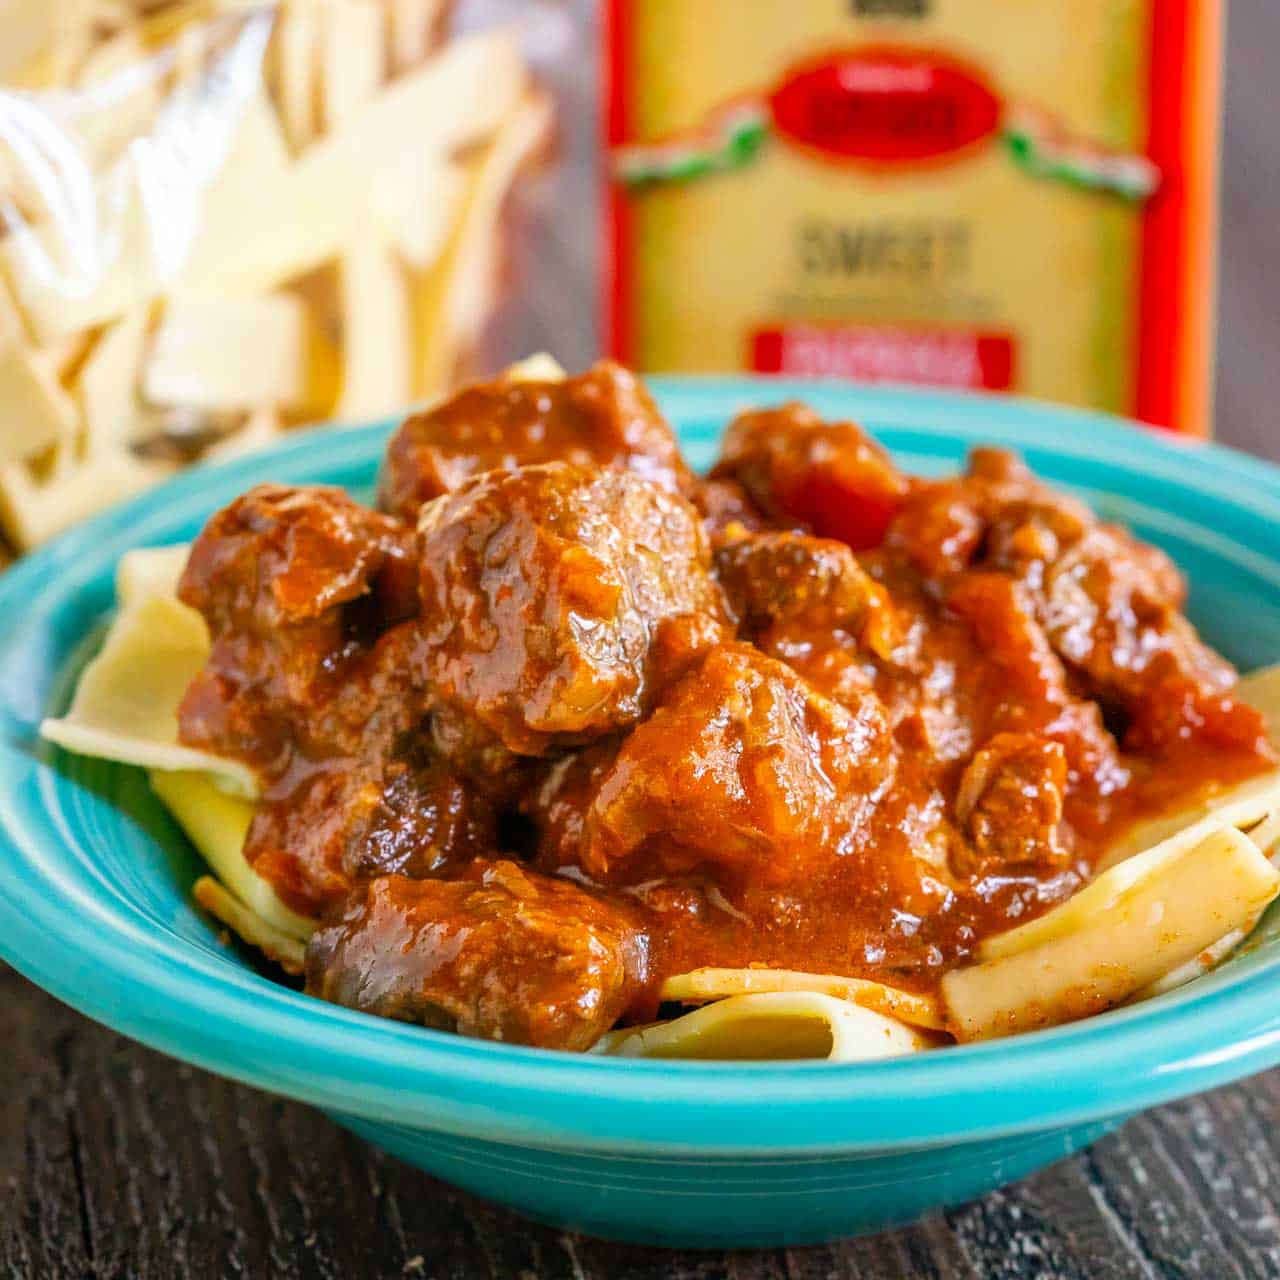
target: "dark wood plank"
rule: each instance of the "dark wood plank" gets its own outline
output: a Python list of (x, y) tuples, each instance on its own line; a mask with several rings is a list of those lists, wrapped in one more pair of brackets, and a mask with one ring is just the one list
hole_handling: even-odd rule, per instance
[(49, 1018), (50, 1000), (32, 997), (32, 989), (0, 965), (0, 998), (5, 1009), (9, 1046), (0, 1064), (0, 1149), (4, 1202), (0, 1217), (0, 1268), (7, 1274), (38, 1276), (74, 1276), (88, 1273), (92, 1260), (90, 1241), (92, 1234), (83, 1195), (82, 1148), (69, 1052), (79, 1031), (72, 1020)]
[(0, 1275), (35, 1279), (84, 1276), (154, 1280), (193, 1276), (308, 1277), (408, 1276), (449, 1280), (472, 1277), (566, 1280), (836, 1280), (840, 1277), (926, 1277), (930, 1280), (989, 1280), (1029, 1276), (1062, 1278), (1268, 1277), (1280, 1274), (1280, 1227), (1274, 1189), (1280, 1182), (1280, 1071), (1137, 1118), (1111, 1139), (1012, 1188), (902, 1231), (821, 1248), (731, 1253), (674, 1252), (608, 1244), (539, 1227), (409, 1169), (358, 1142), (317, 1113), (172, 1062), (86, 1021), (8, 970), (0, 970), (0, 1000), (9, 1012), (10, 1048), (0, 1064), (0, 1153), (5, 1161), (0, 1204)]

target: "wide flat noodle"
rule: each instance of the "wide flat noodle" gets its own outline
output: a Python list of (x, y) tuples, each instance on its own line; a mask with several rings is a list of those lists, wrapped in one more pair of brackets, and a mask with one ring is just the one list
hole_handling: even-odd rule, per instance
[(209, 876), (203, 876), (193, 886), (193, 895), (199, 905), (237, 934), (242, 940), (256, 948), (290, 974), (302, 974), (305, 961), (305, 947), (303, 943), (277, 930), (242, 904), (217, 880)]
[(338, 374), (337, 354), (303, 299), (294, 293), (277, 292), (245, 297), (175, 301), (169, 305), (154, 335), (141, 378), (142, 395), (149, 403), (198, 409), (210, 413), (248, 411), (263, 405), (307, 415), (323, 415), (332, 405)]
[(74, 435), (77, 421), (74, 404), (51, 371), (42, 364), (36, 355), (16, 341), (0, 347), (0, 403), (6, 407), (0, 422), (0, 459), (7, 463), (31, 459), (61, 441), (66, 441)]
[[(1135, 1003), (1165, 994), (1182, 986), (1212, 970), (1232, 955), (1240, 945), (1250, 937), (1262, 917), (1258, 917), (1231, 931), (1186, 963), (1166, 974), (1131, 997), (1129, 1003)], [(1275, 868), (1280, 871), (1280, 811), (1273, 813), (1244, 833), (1268, 859)]]
[(1280, 856), (1280, 810), (1272, 813), (1261, 822), (1247, 830), (1246, 834), (1274, 864)]
[(369, 231), (370, 201), (378, 184), (395, 183), (407, 149), (446, 155), (484, 142), (499, 129), (527, 93), (527, 81), (514, 32), (496, 28), (459, 37), (417, 69), (351, 111), (342, 127), (316, 139), (292, 164), (269, 105), (253, 102), (227, 163), (210, 189), (201, 231), (176, 294), (208, 298), (241, 296), (275, 288), (333, 259), (350, 242)]
[(919, 1027), (937, 1030), (944, 1029), (945, 1023), (936, 1000), (929, 996), (906, 992), (872, 981), (826, 974), (818, 974), (761, 967), (737, 968), (718, 968), (706, 967), (669, 978), (661, 985), (660, 1000), (687, 1003), (700, 1003), (746, 994), (772, 992), (805, 992), (827, 995)]
[(848, 1062), (895, 1057), (929, 1048), (936, 1041), (910, 1026), (855, 1004), (816, 992), (780, 991), (740, 995), (720, 1000), (668, 1022), (608, 1033), (591, 1051), (613, 1056), (737, 1061), (811, 1059)]
[(565, 380), (566, 373), (563, 367), (555, 357), (546, 352), (538, 352), (512, 364), (502, 371), (501, 377), (509, 382), (561, 382)]
[(419, 271), (428, 271), (444, 250), (466, 194), (468, 185), (466, 167), (446, 154), (421, 151), (404, 156), (396, 171), (377, 175), (372, 194), (375, 227), (408, 266)]
[(172, 463), (141, 459), (125, 451), (106, 452), (81, 460), (76, 457), (72, 441), (61, 442), (58, 460), (48, 477), (37, 479), (25, 464), (0, 465), (0, 525), (11, 542), (23, 550), (40, 544), (107, 505), (123, 500), (169, 476), (174, 470)]
[(317, 922), (290, 909), (281, 901), (271, 884), (256, 872), (243, 856), (244, 842), (256, 808), (250, 800), (224, 793), (206, 773), (156, 771), (150, 773), (151, 786), (222, 882), (243, 905), (272, 928), (296, 940), (305, 941), (313, 931)]
[[(1180, 987), (1210, 971), (1234, 954), (1238, 947), (1251, 938), (1263, 917), (1270, 913), (1265, 913), (1228, 933), (1189, 962), (1165, 975), (1132, 997), (1129, 1003), (1135, 1003), (1161, 995)], [(1244, 832), (1276, 868), (1280, 871), (1280, 810)]]
[(985, 939), (978, 946), (977, 955), (980, 961), (991, 961), (1026, 950), (1084, 927), (1090, 920), (1109, 908), (1152, 874), (1186, 851), (1194, 848), (1221, 831), (1251, 826), (1261, 818), (1268, 818), (1278, 799), (1272, 782), (1260, 788), (1259, 796), (1238, 794), (1233, 803), (1183, 828), (1159, 843), (1101, 870), (1092, 881), (1065, 902), (1025, 924)]
[(1253, 826), (1271, 813), (1280, 810), (1280, 770), (1253, 778), (1237, 785), (1209, 792), (1185, 808), (1137, 823), (1109, 848), (1097, 865), (1098, 872), (1103, 872), (1120, 864), (1141, 852), (1164, 844), (1171, 840), (1193, 843), (1215, 828), (1224, 825), (1242, 829)]
[(341, 392), (335, 414), (339, 421), (359, 421), (393, 413), (413, 398), (413, 365), (411, 345), (411, 283), (398, 262), (392, 246), (365, 229), (339, 258), (339, 297), (346, 347), (341, 379)]
[(1127, 1003), (1136, 1003), (1168, 993), (1204, 975), (1223, 961), (1244, 941), (1257, 923), (1256, 919), (1225, 935), (1190, 960), (1167, 973), (1133, 995)]
[(126, 609), (151, 596), (163, 596), (176, 599), (179, 582), (190, 554), (190, 544), (184, 543), (162, 547), (137, 549), (127, 552), (120, 560), (116, 574), (116, 594), (120, 609)]
[(549, 99), (536, 91), (514, 106), (488, 145), (467, 163), (469, 186), (459, 221), (444, 251), (421, 280), (421, 287), (415, 294), (416, 396), (428, 400), (449, 387), (460, 354), (474, 337), (490, 300), (494, 277), (493, 246), (503, 203), (517, 174), (549, 134), (552, 116)]
[(1119, 1004), (1191, 961), (1234, 931), (1249, 928), (1280, 890), (1280, 875), (1252, 841), (1231, 826), (1222, 826), (1189, 846), (1172, 840), (1111, 870), (1078, 895), (1033, 923), (984, 944), (985, 962), (952, 971), (941, 981), (949, 1028), (961, 1041), (992, 1038), (1071, 1021)]
[[(43, 721), (41, 736), (68, 750), (91, 756), (154, 769), (207, 771), (235, 793), (252, 796), (259, 788), (254, 773), (241, 763), (179, 744), (177, 711), (189, 685), (209, 655), (210, 641), (201, 615), (169, 595), (145, 593), (115, 616), (101, 650), (81, 675), (71, 707), (64, 717)], [(143, 591), (140, 575), (126, 591)]]

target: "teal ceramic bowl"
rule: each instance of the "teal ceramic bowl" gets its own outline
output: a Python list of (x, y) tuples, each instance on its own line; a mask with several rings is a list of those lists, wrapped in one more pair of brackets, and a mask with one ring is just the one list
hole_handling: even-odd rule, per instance
[[(1179, 993), (1026, 1038), (867, 1064), (718, 1064), (607, 1060), (472, 1041), (370, 1018), (307, 998), (259, 973), (188, 901), (198, 861), (137, 770), (67, 756), (37, 742), (41, 716), (62, 706), (112, 604), (112, 569), (126, 549), (192, 538), (207, 516), (257, 479), (339, 483), (367, 498), (389, 425), (303, 435), (261, 456), (191, 473), (82, 527), (0, 577), (0, 954), (65, 1002), (146, 1044), (220, 1074), (320, 1107), (362, 1136), (443, 1179), (557, 1225), (639, 1242), (717, 1246), (801, 1243), (878, 1229), (975, 1197), (1080, 1148), (1140, 1109), (1280, 1063), (1280, 942), (1265, 942)], [(953, 469), (973, 442), (1019, 447), (1036, 469), (1169, 551), (1191, 578), (1191, 614), (1210, 639), (1245, 669), (1280, 658), (1280, 471), (1219, 448), (1179, 445), (1104, 418), (1016, 401), (738, 380), (658, 380), (656, 389), (696, 464), (708, 462), (720, 427), (738, 408), (797, 395), (830, 416), (854, 416), (875, 430), (907, 468), (929, 474)]]

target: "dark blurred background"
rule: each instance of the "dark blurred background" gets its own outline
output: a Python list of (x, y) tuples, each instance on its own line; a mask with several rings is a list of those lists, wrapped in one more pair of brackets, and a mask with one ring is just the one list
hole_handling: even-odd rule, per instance
[(1280, 5), (1273, 0), (1232, 0), (1228, 7), (1228, 46), (1225, 81), (1225, 123), (1222, 185), (1221, 258), (1216, 425), (1219, 440), (1270, 457), (1280, 456), (1280, 429), (1273, 411), (1280, 394), (1280, 135), (1277, 125), (1277, 104), (1280, 98)]

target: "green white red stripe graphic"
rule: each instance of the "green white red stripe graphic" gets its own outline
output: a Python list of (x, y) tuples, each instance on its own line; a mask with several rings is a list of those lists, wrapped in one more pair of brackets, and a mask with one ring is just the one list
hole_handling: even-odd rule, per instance
[[(832, 85), (821, 78), (831, 67), (811, 68), (783, 83), (771, 96), (742, 98), (722, 107), (697, 128), (655, 143), (620, 145), (613, 152), (614, 171), (622, 184), (633, 187), (666, 182), (683, 183), (742, 168), (755, 161), (771, 137), (779, 135), (842, 159), (866, 160), (875, 164), (904, 163), (968, 146), (986, 136), (999, 137), (1018, 169), (1035, 178), (1139, 202), (1150, 197), (1158, 187), (1161, 173), (1146, 156), (1115, 151), (1073, 136), (1047, 113), (1022, 104), (1006, 108), (998, 126), (999, 109), (989, 92), (948, 65), (935, 68), (882, 54), (876, 55), (902, 80), (923, 69), (926, 79), (917, 74), (914, 83), (946, 82), (955, 119), (955, 100), (981, 103), (985, 92), (990, 106), (985, 128), (980, 123), (968, 137), (927, 139), (922, 152), (920, 135), (850, 137), (847, 129), (837, 138), (828, 137), (830, 120), (840, 118), (832, 103)], [(890, 110), (880, 116), (910, 129), (912, 99), (928, 96), (898, 92)], [(797, 133), (794, 119), (781, 119), (778, 112), (785, 111), (811, 126), (808, 132)], [(877, 112), (870, 110), (857, 117), (874, 132)], [(793, 104), (797, 87), (815, 100)], [(905, 144), (898, 155), (891, 154), (894, 144)]]
[(764, 101), (741, 100), (720, 109), (698, 130), (676, 136), (663, 143), (623, 146), (614, 150), (615, 171), (620, 180), (631, 186), (666, 181), (683, 182), (743, 167), (753, 161), (770, 133), (769, 113)]

